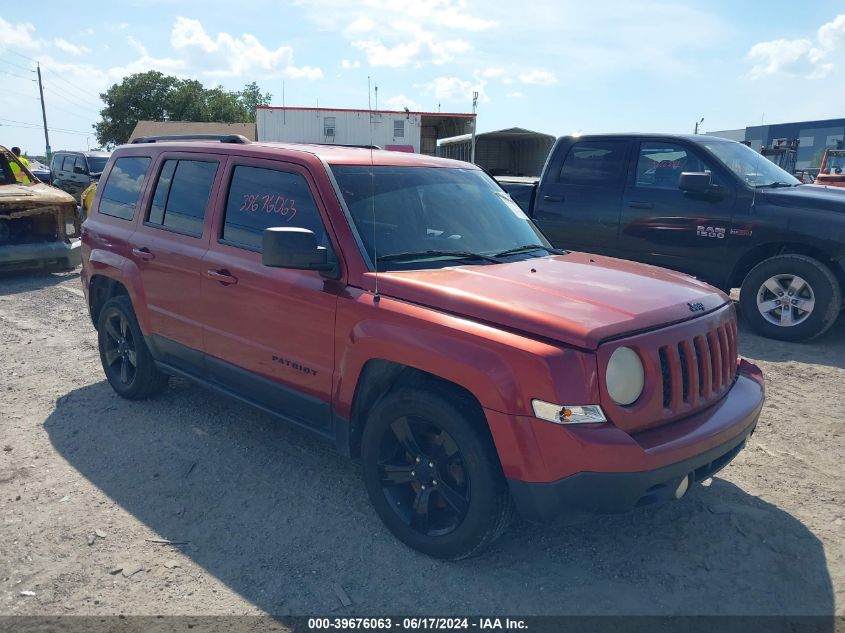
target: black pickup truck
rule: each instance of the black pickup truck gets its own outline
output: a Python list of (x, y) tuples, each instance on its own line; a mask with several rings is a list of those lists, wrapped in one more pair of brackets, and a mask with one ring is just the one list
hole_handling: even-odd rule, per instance
[(518, 205), (531, 216), (555, 246), (640, 261), (691, 274), (726, 291), (740, 287), (740, 308), (747, 322), (761, 335), (788, 341), (804, 340), (822, 334), (835, 322), (841, 310), (845, 285), (845, 189), (804, 184), (744, 144), (704, 135), (621, 134), (561, 137), (554, 145), (539, 180), (497, 178)]

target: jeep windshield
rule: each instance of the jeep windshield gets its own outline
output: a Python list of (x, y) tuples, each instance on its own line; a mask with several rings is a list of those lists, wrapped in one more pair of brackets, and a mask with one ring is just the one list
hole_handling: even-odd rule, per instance
[(799, 185), (800, 181), (751, 148), (741, 143), (726, 141), (708, 141), (701, 144), (711, 151), (720, 161), (751, 187), (778, 187)]
[(513, 200), (480, 170), (460, 168), (336, 165), (331, 168), (358, 234), (372, 263), (378, 254), (379, 270), (401, 270), (431, 268), (467, 264), (492, 264), (518, 259), (544, 256), (556, 252)]

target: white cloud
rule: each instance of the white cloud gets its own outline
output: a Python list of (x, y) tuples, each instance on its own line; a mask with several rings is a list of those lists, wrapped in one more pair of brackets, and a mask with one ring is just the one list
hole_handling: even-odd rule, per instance
[(13, 24), (0, 17), (0, 41), (3, 47), (13, 51), (23, 49), (30, 51), (39, 48), (40, 44), (33, 36), (35, 29), (34, 25), (28, 22)]
[(360, 61), (356, 60), (352, 61), (346, 59), (342, 59), (340, 65), (341, 69), (356, 69), (360, 67)]
[(399, 94), (399, 95), (386, 99), (385, 104), (388, 110), (393, 110), (400, 111), (407, 107), (409, 110), (416, 111), (420, 111), (422, 108), (417, 102), (407, 96), (403, 93)]
[(778, 39), (754, 44), (746, 57), (753, 63), (750, 73), (751, 79), (758, 79), (768, 76), (781, 75), (803, 77), (810, 79), (820, 79), (826, 77), (832, 73), (845, 50), (845, 14), (841, 14), (818, 29), (815, 40), (803, 38), (799, 39)]
[(372, 31), (376, 26), (374, 21), (366, 16), (363, 16), (358, 18), (348, 25), (345, 30), (348, 34), (363, 33)]
[(371, 66), (396, 68), (429, 64), (441, 65), (454, 61), (457, 55), (471, 51), (472, 45), (460, 33), (476, 33), (494, 28), (499, 24), (495, 20), (479, 17), (468, 11), (464, 0), (415, 0), (411, 2), (395, 0), (301, 0), (297, 4), (303, 7), (307, 16), (321, 28), (341, 33), (355, 49), (362, 51), (367, 61)]
[(471, 105), (473, 92), (479, 92), (479, 97), (481, 101), (487, 102), (489, 99), (484, 90), (487, 81), (476, 79), (475, 82), (454, 77), (441, 76), (436, 78), (429, 82), (420, 86), (423, 94), (432, 96), (436, 98), (440, 101), (461, 102)]
[(63, 38), (57, 38), (53, 40), (53, 45), (64, 52), (68, 53), (75, 56), (80, 56), (91, 52), (91, 49), (85, 46), (72, 44)]
[(552, 73), (548, 71), (537, 69), (535, 69), (519, 75), (519, 80), (523, 83), (537, 85), (552, 85), (558, 83), (557, 77)]
[(504, 69), (498, 68), (487, 68), (480, 73), (482, 77), (489, 78), (495, 78), (503, 76), (505, 72)]
[(237, 38), (223, 31), (213, 37), (207, 32), (200, 21), (179, 16), (173, 25), (171, 33), (171, 44), (174, 50), (181, 54), (191, 68), (207, 75), (236, 77), (259, 73), (265, 76), (272, 76), (292, 78), (320, 79), (323, 75), (321, 69), (307, 66), (298, 67), (293, 64), (293, 49), (289, 46), (281, 46), (275, 49), (268, 49), (254, 35), (246, 33)]
[(523, 99), (528, 98), (526, 94), (520, 91), (516, 91), (514, 92), (506, 93), (505, 97), (509, 98), (514, 99)]

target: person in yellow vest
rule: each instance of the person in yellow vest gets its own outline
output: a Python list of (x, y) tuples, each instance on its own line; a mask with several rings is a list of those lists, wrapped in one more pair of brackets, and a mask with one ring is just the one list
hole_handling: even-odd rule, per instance
[[(23, 171), (17, 163), (18, 162), (10, 161), (10, 166), (17, 182), (22, 183), (28, 183), (32, 181), (27, 174)], [(29, 163), (27, 159), (21, 155), (21, 149), (17, 146), (11, 148), (11, 150), (17, 160), (29, 170)]]

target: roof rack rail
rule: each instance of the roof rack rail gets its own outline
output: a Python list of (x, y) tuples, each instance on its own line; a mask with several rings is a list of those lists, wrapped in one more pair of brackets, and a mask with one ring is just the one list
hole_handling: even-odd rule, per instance
[(377, 145), (351, 144), (331, 143), (315, 143), (313, 144), (324, 146), (341, 147), (354, 148), (374, 150), (379, 150), (384, 149)]
[(248, 144), (252, 142), (247, 137), (237, 134), (229, 134), (225, 135), (215, 134), (186, 134), (182, 135), (179, 134), (175, 135), (164, 135), (140, 137), (131, 140), (131, 144), (153, 143), (165, 141), (217, 141), (221, 143), (244, 144)]

